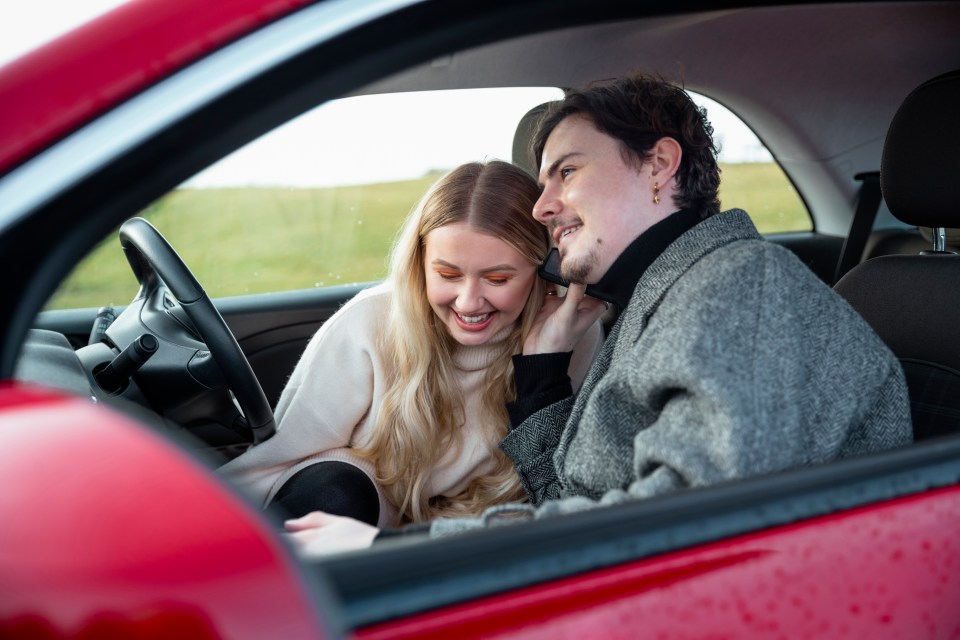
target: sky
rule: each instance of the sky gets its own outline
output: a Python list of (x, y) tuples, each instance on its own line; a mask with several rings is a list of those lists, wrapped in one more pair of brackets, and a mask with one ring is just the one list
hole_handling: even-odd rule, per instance
[[(450, 168), (461, 162), (486, 158), (510, 159), (513, 126), (529, 107), (557, 96), (556, 90), (517, 89), (506, 96), (492, 97), (470, 92), (448, 92), (443, 96), (369, 96), (345, 102), (335, 101), (312, 111), (243, 148), (189, 181), (190, 186), (256, 185), (319, 186), (398, 180), (418, 177), (431, 170)], [(0, 3), (0, 65), (121, 4), (125, 0), (8, 0)], [(770, 157), (750, 130), (724, 108), (706, 98), (694, 96), (707, 110), (721, 148), (720, 162), (769, 161)], [(382, 121), (382, 113), (398, 114), (402, 126)], [(428, 102), (417, 102), (417, 98), (428, 98)]]
[(28, 0), (24, 1), (6, 0), (0, 4), (0, 65), (123, 3), (124, 0)]

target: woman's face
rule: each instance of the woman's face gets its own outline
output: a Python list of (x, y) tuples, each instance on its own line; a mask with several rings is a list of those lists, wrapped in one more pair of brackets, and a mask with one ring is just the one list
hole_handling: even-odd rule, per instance
[(526, 303), (536, 277), (536, 267), (503, 240), (474, 230), (465, 223), (455, 223), (431, 231), (425, 238), (424, 262), (427, 298), (434, 312), (457, 342), (464, 345), (483, 345), (502, 329), (517, 321)]

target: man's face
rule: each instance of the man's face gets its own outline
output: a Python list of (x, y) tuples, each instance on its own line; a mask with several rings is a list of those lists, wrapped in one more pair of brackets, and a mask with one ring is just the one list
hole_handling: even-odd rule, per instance
[(637, 167), (625, 161), (619, 141), (597, 130), (590, 120), (574, 114), (560, 122), (549, 135), (544, 148), (539, 178), (544, 190), (533, 210), (534, 217), (547, 227), (561, 255), (561, 274), (569, 281), (591, 284), (598, 281), (627, 246), (666, 212), (651, 209), (653, 195), (649, 165)]

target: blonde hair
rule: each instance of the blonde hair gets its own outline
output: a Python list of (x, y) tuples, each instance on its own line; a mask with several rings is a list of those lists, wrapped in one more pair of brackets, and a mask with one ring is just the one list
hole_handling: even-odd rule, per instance
[(541, 191), (533, 179), (522, 170), (504, 161), (463, 164), (440, 179), (425, 195), (403, 227), (391, 255), (392, 302), (388, 320), (379, 340), (389, 368), (387, 388), (371, 439), (356, 452), (374, 462), (379, 482), (404, 521), (420, 522), (440, 516), (476, 514), (493, 504), (521, 499), (525, 496), (511, 461), (495, 446), (506, 434), (509, 422), (504, 401), (516, 399), (511, 356), (518, 351), (541, 306), (545, 283), (537, 277), (526, 304), (512, 332), (504, 342), (502, 351), (486, 370), (478, 420), (497, 463), (492, 473), (473, 479), (462, 493), (452, 498), (424, 496), (430, 474), (451, 446), (458, 452), (462, 449), (461, 427), (465, 419), (464, 403), (452, 355), (457, 345), (427, 301), (424, 260), (425, 238), (434, 229), (464, 221), (474, 230), (503, 240), (533, 265), (542, 262), (549, 247), (547, 229), (533, 219), (531, 211)]

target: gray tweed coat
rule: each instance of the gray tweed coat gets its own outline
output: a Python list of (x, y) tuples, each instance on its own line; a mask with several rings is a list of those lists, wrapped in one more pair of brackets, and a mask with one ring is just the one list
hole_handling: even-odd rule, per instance
[[(701, 222), (673, 242), (642, 276), (626, 309), (612, 329), (578, 394), (536, 412), (505, 437), (500, 447), (512, 458), (538, 516), (570, 511), (828, 461), (907, 444), (912, 436), (908, 397), (902, 369), (892, 353), (853, 308), (812, 273), (792, 252), (762, 238), (745, 212), (732, 209)], [(436, 535), (484, 525), (491, 515), (533, 508), (501, 506), (479, 519), (436, 523), (430, 531)]]

